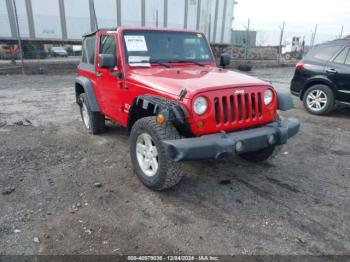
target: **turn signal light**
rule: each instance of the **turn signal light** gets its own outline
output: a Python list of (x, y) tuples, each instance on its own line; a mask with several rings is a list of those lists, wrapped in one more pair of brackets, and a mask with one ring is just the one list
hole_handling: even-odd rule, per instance
[(163, 114), (159, 114), (158, 116), (157, 114), (156, 121), (157, 123), (161, 125), (165, 123), (165, 119), (166, 120), (164, 115)]
[(199, 129), (203, 129), (205, 124), (204, 125), (204, 121), (199, 121), (197, 122), (197, 126)]

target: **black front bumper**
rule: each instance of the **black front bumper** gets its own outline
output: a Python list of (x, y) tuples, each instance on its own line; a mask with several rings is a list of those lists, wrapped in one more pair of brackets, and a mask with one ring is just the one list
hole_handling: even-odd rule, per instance
[[(286, 144), (288, 139), (292, 137), (298, 133), (300, 126), (299, 120), (294, 118), (288, 118), (290, 119), (281, 120), (268, 124), (263, 127), (229, 133), (221, 133), (192, 138), (188, 138), (175, 140), (165, 140), (163, 143), (170, 158), (175, 161), (195, 160), (204, 159), (219, 159), (244, 153), (257, 151), (268, 147), (272, 145), (279, 145)], [(238, 152), (237, 150), (237, 143), (244, 145)], [(274, 138), (272, 142), (271, 135)]]

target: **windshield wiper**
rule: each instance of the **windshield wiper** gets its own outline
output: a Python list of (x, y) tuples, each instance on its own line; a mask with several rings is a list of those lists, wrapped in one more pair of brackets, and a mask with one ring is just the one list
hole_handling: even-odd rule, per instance
[(174, 60), (172, 61), (168, 61), (168, 63), (192, 63), (201, 67), (204, 67), (205, 65), (198, 62), (194, 60)]
[(167, 68), (168, 68), (172, 67), (170, 65), (153, 59), (152, 58), (149, 62), (149, 63), (154, 64), (158, 64)]

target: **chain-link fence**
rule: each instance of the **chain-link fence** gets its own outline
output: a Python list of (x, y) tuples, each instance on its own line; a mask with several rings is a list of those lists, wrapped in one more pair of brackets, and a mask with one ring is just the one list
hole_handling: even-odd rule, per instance
[(231, 46), (228, 46), (224, 49), (230, 53), (234, 62), (247, 64), (251, 63), (268, 65), (279, 64), (294, 64), (299, 60), (314, 46), (321, 43), (345, 37), (343, 33), (343, 26), (328, 26), (312, 24), (306, 25), (290, 25), (284, 22), (278, 23), (260, 23), (249, 20), (249, 21), (240, 23), (238, 22), (234, 24), (231, 37)]
[[(302, 58), (312, 46), (346, 36), (342, 35), (341, 27), (328, 27), (312, 25), (301, 27), (292, 27), (285, 23), (277, 23), (266, 26), (255, 22), (237, 23), (232, 31), (230, 44), (212, 44), (212, 48), (217, 58), (224, 52), (229, 53), (232, 58), (232, 66), (237, 67), (241, 65), (261, 66), (292, 65)], [(6, 74), (10, 72), (43, 73), (58, 70), (65, 72), (74, 70), (79, 62), (81, 53), (81, 44), (77, 42), (66, 43), (58, 41), (30, 41), (26, 40), (20, 41), (8, 41), (4, 40), (0, 42), (0, 74)], [(21, 44), (23, 52), (21, 57), (20, 46)]]
[[(81, 52), (81, 47), (80, 43), (68, 44), (63, 44), (60, 42), (23, 41), (19, 42), (17, 41), (0, 41), (0, 74), (15, 73), (45, 73), (53, 70), (60, 69), (64, 72), (68, 70), (75, 69), (80, 60)], [(22, 48), (22, 56), (20, 50), (20, 44)]]

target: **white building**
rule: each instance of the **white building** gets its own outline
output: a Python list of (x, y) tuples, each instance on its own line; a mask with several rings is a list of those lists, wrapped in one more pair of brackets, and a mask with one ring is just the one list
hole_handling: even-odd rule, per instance
[(95, 30), (96, 25), (94, 12), (96, 13), (98, 28), (122, 26), (145, 26), (170, 28), (193, 29), (205, 32), (210, 41), (214, 43), (230, 43), (234, 4), (234, 0), (0, 0), (0, 39), (17, 39), (17, 32), (15, 10), (17, 11), (20, 35), (22, 39), (27, 40), (31, 39), (36, 40), (56, 40), (71, 41), (80, 40), (83, 34)]

